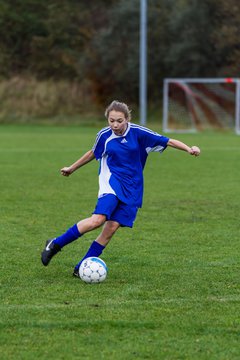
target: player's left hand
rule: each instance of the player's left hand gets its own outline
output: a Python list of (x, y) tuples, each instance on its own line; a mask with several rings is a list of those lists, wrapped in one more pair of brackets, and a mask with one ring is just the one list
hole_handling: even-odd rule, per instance
[(190, 154), (195, 156), (199, 156), (201, 151), (200, 150), (197, 146), (193, 146), (192, 145)]

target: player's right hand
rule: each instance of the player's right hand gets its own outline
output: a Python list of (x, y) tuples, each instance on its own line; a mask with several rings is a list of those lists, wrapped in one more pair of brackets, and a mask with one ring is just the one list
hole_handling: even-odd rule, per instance
[(71, 167), (65, 167), (61, 169), (61, 175), (66, 176), (72, 175), (71, 174), (72, 172)]

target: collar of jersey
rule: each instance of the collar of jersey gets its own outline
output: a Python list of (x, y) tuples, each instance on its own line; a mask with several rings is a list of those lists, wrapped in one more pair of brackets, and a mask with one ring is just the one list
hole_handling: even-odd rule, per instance
[(130, 124), (128, 121), (127, 126), (127, 127), (125, 131), (122, 135), (116, 135), (112, 129), (112, 134), (116, 137), (118, 138), (123, 137), (125, 137), (129, 131), (130, 129)]

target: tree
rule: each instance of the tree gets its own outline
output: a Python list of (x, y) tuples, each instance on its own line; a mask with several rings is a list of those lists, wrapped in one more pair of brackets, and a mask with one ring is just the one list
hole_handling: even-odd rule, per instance
[(218, 76), (224, 76), (239, 77), (239, 73), (240, 67), (239, 65), (240, 51), (239, 35), (240, 31), (240, 5), (238, 0), (228, 0), (226, 3), (224, 0), (220, 0), (216, 3), (218, 4), (217, 10), (215, 16), (216, 21), (216, 25), (213, 31), (212, 37), (215, 45), (217, 62), (217, 70)]
[[(74, 0), (50, 0), (46, 3), (35, 0), (0, 0), (0, 76), (10, 77), (16, 74), (25, 74), (42, 79), (65, 79), (79, 82), (87, 80), (91, 85), (97, 103), (105, 103), (114, 97), (138, 104), (139, 90), (139, 22), (140, 0), (100, 0), (96, 1)], [(225, 76), (238, 76), (239, 72), (238, 60), (240, 53), (238, 38), (240, 27), (240, 6), (237, 0), (201, 0), (148, 0), (148, 88), (149, 100), (155, 101), (159, 98), (161, 90), (161, 82), (164, 77), (202, 77)]]
[(98, 29), (95, 33), (87, 48), (87, 55), (85, 63), (85, 70), (88, 77), (92, 81), (97, 98), (100, 102), (112, 99), (113, 97), (122, 99), (126, 98), (130, 101), (136, 101), (136, 96), (138, 96), (138, 88), (139, 40), (139, 0), (134, 0), (130, 2), (122, 1), (117, 1), (108, 11), (108, 16), (104, 26)]
[(1, 35), (0, 40), (0, 74), (6, 76), (10, 76), (10, 74), (15, 74), (21, 72), (30, 67), (31, 61), (31, 40), (33, 36), (42, 36), (46, 34), (46, 29), (41, 19), (46, 16), (46, 9), (41, 3), (35, 0), (16, 1), (12, 0), (7, 1), (0, 0), (0, 31)]
[(215, 76), (216, 72), (216, 65), (215, 50), (212, 35), (214, 24), (214, 15), (216, 8), (214, 2), (207, 0), (202, 0), (200, 4), (197, 0), (194, 1), (187, 0), (183, 1), (171, 1), (172, 11), (166, 31), (170, 34), (170, 41), (169, 50), (166, 55), (165, 60), (168, 76), (185, 77), (208, 77)]
[(168, 31), (168, 25), (172, 10), (172, 7), (168, 0), (149, 0), (148, 3), (148, 92), (149, 102), (157, 101), (160, 97), (162, 85), (162, 79), (166, 76), (168, 67), (165, 59), (168, 54), (169, 50), (170, 40), (170, 35)]

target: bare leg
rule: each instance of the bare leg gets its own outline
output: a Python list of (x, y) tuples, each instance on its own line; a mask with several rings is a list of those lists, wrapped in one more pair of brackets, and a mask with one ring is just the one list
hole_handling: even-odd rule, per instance
[(78, 264), (75, 266), (73, 274), (74, 275), (79, 277), (78, 270), (82, 262), (85, 258), (94, 256), (99, 257), (102, 253), (102, 252), (111, 239), (114, 234), (119, 227), (121, 225), (117, 222), (113, 221), (107, 221), (105, 224), (103, 229), (101, 233), (97, 238), (91, 245), (88, 251)]
[(103, 225), (106, 220), (106, 216), (105, 215), (97, 214), (93, 214), (91, 217), (84, 219), (77, 223), (78, 230), (82, 235), (85, 233), (95, 229)]
[(104, 246), (108, 246), (107, 245), (111, 239), (115, 232), (116, 232), (120, 225), (118, 222), (112, 221), (107, 221), (105, 224), (103, 229), (100, 235), (97, 237), (96, 242), (97, 242)]

